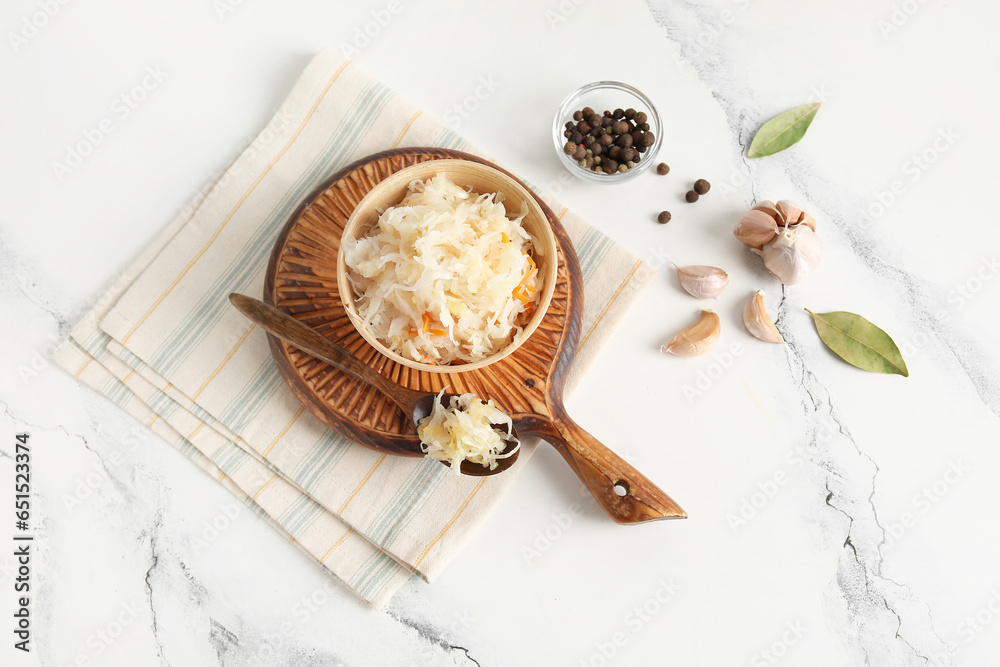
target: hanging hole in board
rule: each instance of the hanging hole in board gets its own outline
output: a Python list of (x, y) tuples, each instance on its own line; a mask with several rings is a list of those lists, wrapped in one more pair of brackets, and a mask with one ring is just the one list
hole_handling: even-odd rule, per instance
[(614, 491), (617, 496), (622, 497), (626, 496), (629, 492), (629, 488), (628, 483), (624, 480), (620, 480), (614, 484)]

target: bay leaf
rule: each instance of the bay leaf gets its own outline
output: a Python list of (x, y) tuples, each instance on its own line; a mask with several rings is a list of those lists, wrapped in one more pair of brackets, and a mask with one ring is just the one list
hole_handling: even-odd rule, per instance
[(887, 333), (863, 317), (853, 313), (841, 311), (817, 314), (805, 309), (813, 318), (818, 334), (826, 346), (848, 363), (867, 371), (901, 375), (908, 378), (908, 370), (898, 347)]
[(815, 103), (800, 106), (785, 112), (765, 123), (755, 135), (748, 150), (747, 156), (752, 159), (771, 155), (786, 149), (802, 139), (820, 107), (822, 103)]

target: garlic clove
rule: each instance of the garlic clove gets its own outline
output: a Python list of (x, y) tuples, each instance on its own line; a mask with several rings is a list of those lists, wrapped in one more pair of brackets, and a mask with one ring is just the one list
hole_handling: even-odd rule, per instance
[(803, 212), (798, 224), (808, 227), (815, 232), (816, 230), (816, 222), (813, 216), (803, 211)]
[(798, 224), (803, 211), (797, 204), (789, 200), (781, 200), (775, 205), (784, 221), (784, 224), (789, 226)]
[(762, 248), (761, 253), (766, 268), (784, 283), (789, 285), (798, 283), (819, 264), (822, 257), (823, 247), (819, 238), (809, 226), (801, 224), (791, 227), (785, 227), (777, 237)]
[(684, 357), (700, 356), (710, 350), (718, 340), (721, 330), (720, 316), (706, 308), (698, 321), (676, 334), (667, 345), (661, 347), (661, 352), (667, 352)]
[(747, 246), (758, 250), (775, 238), (779, 232), (778, 224), (773, 216), (762, 210), (754, 208), (740, 218), (734, 231), (734, 235)]
[(729, 281), (728, 274), (720, 268), (701, 265), (684, 267), (677, 267), (680, 284), (689, 294), (697, 298), (716, 298), (723, 292)]
[(765, 200), (753, 206), (751, 210), (757, 210), (765, 213), (776, 220), (776, 223), (783, 226), (784, 224), (784, 219), (783, 215), (772, 201), (768, 200)]
[(762, 341), (776, 344), (785, 342), (765, 308), (763, 298), (764, 292), (759, 290), (749, 298), (743, 308), (743, 321), (749, 333)]

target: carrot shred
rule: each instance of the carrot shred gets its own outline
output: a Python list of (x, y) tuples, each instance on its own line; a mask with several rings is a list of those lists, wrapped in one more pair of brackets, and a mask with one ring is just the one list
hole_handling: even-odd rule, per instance
[(429, 313), (425, 313), (422, 315), (423, 323), (422, 333), (427, 333), (429, 329), (431, 319)]

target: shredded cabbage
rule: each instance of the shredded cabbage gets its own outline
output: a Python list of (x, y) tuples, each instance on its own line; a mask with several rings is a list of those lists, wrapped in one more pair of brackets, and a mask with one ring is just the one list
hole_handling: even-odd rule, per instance
[[(510, 457), (519, 448), (520, 442), (512, 434), (512, 419), (496, 407), (491, 399), (485, 403), (471, 393), (451, 397), (449, 406), (445, 407), (441, 402), (442, 390), (439, 394), (431, 414), (419, 421), (418, 430), (422, 449), (430, 459), (449, 462), (452, 471), (459, 474), (462, 461), (467, 460), (493, 470), (498, 466), (497, 460)], [(506, 425), (506, 437), (493, 425)], [(515, 447), (505, 452), (508, 443), (513, 443)]]
[(442, 172), (432, 178), (410, 182), (408, 193), (399, 205), (387, 208), (363, 239), (344, 238), (345, 258), (359, 316), (374, 336), (394, 352), (417, 361), (434, 364), (466, 363), (481, 360), (503, 349), (523, 326), (538, 302), (538, 270), (532, 255), (537, 251), (530, 235), (520, 224), (527, 212), (526, 203), (517, 219), (508, 218), (500, 193), (478, 194), (459, 187)]

